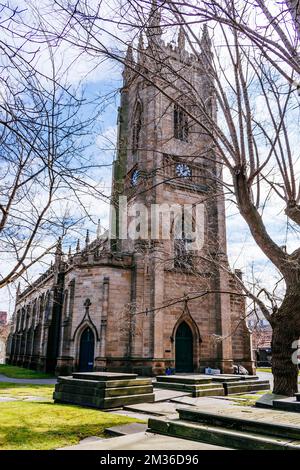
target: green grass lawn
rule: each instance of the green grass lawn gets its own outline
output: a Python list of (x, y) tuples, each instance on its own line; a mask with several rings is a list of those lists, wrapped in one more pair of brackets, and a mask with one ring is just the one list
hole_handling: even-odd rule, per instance
[(272, 372), (271, 368), (257, 368), (256, 370), (259, 372), (267, 372), (271, 373)]
[(4, 375), (11, 378), (30, 379), (44, 379), (51, 378), (54, 376), (40, 372), (20, 367), (3, 364), (0, 364), (0, 374)]
[(91, 436), (95, 436), (104, 437), (104, 429), (111, 426), (141, 421), (127, 417), (76, 406), (55, 404), (51, 403), (38, 403), (19, 401), (14, 402), (4, 402), (0, 403), (0, 450), (48, 450), (78, 443), (82, 439)]
[(260, 397), (261, 396), (267, 393), (271, 393), (271, 391), (265, 390), (261, 391), (256, 391), (256, 392), (252, 394), (250, 393), (235, 395), (230, 396), (230, 398), (236, 405), (241, 406), (254, 406), (256, 402)]
[(52, 400), (52, 397), (54, 389), (54, 385), (37, 385), (16, 383), (0, 382), (0, 397), (7, 397), (18, 398), (23, 399), (29, 397), (42, 397), (46, 399)]

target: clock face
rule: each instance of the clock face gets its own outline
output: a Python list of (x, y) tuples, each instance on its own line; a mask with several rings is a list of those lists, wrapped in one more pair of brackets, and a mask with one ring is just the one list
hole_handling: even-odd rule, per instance
[(131, 178), (131, 182), (132, 186), (136, 186), (138, 182), (139, 176), (140, 178), (140, 174), (139, 170), (135, 169), (132, 173)]
[(188, 165), (184, 163), (178, 163), (176, 166), (176, 172), (177, 176), (184, 177), (190, 177), (192, 174), (191, 168)]

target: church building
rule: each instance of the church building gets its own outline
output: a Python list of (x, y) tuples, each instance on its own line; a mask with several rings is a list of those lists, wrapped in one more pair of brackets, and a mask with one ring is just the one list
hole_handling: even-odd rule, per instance
[[(213, 80), (208, 72), (208, 62), (212, 57), (210, 37), (204, 25), (201, 40), (201, 51), (198, 55), (187, 52), (183, 31), (180, 30), (176, 43), (165, 43), (162, 38), (158, 14), (152, 16), (149, 31), (135, 48), (128, 48), (123, 75), (118, 122), (117, 156), (113, 168), (112, 213), (109, 232), (104, 236), (98, 232), (95, 240), (91, 240), (88, 232), (83, 248), (78, 241), (75, 253), (63, 254), (61, 239), (57, 245), (55, 259), (50, 268), (23, 292), (18, 291), (7, 353), (8, 363), (63, 375), (75, 371), (126, 371), (146, 375), (163, 374), (168, 367), (182, 373), (203, 372), (206, 367), (217, 368), (224, 373), (233, 373), (233, 365), (242, 365), (251, 373), (255, 373), (251, 352), (251, 338), (245, 321), (245, 298), (239, 286), (240, 271), (231, 272), (227, 258), (224, 195), (222, 185), (222, 171), (210, 133), (206, 130), (217, 117)], [(171, 217), (169, 226), (163, 218), (162, 224), (169, 232), (169, 237), (153, 237), (150, 229), (151, 221), (138, 228), (144, 234), (134, 239), (124, 235), (122, 224), (125, 212), (119, 201), (127, 201), (126, 218), (134, 224), (132, 207), (145, 207), (150, 215), (153, 207), (202, 207), (202, 246), (190, 248), (192, 236), (185, 228), (183, 214)]]

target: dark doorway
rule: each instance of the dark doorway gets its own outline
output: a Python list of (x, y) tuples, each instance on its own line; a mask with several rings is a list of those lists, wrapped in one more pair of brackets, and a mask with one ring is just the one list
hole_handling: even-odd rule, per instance
[(79, 371), (84, 372), (88, 372), (93, 370), (94, 360), (94, 335), (91, 328), (87, 327), (83, 332), (81, 336), (80, 343), (79, 367)]
[(177, 329), (176, 333), (175, 344), (175, 366), (176, 372), (193, 372), (193, 337), (192, 332), (190, 328), (186, 322), (182, 322)]

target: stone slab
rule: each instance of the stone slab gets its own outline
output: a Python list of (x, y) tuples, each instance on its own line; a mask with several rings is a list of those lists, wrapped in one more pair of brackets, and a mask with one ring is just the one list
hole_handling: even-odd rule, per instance
[(194, 440), (198, 442), (206, 442), (211, 444), (245, 450), (300, 450), (300, 441), (296, 440), (292, 441), (288, 438), (280, 438), (272, 436), (259, 434), (251, 432), (243, 432), (217, 426), (196, 423), (179, 419), (173, 420), (168, 420), (160, 418), (149, 418), (149, 431), (160, 434), (190, 440)]
[(212, 376), (212, 381), (215, 382), (234, 382), (243, 380), (257, 380), (260, 378), (256, 375), (247, 375), (229, 374), (219, 374), (221, 375), (216, 375)]
[(71, 382), (67, 383), (55, 385), (55, 392), (59, 392), (69, 394), (73, 394), (84, 395), (92, 397), (104, 398), (113, 397), (143, 394), (153, 393), (153, 389), (152, 385), (141, 386), (123, 387), (113, 388), (111, 387), (107, 388), (105, 387), (101, 388), (95, 387), (91, 387), (77, 386)]
[(257, 381), (253, 383), (245, 382), (224, 383), (225, 395), (238, 394), (242, 394), (257, 391), (269, 390), (270, 389), (270, 385), (268, 381), (266, 382)]
[(300, 426), (287, 423), (281, 423), (273, 421), (273, 422), (264, 420), (264, 421), (253, 419), (248, 419), (246, 413), (242, 416), (236, 416), (229, 414), (225, 414), (215, 413), (211, 411), (205, 411), (190, 407), (181, 407), (177, 409), (179, 415), (179, 419), (185, 421), (190, 421), (195, 423), (205, 424), (209, 426), (218, 426), (223, 428), (232, 429), (236, 431), (242, 431), (282, 438), (287, 438), (295, 440), (300, 440)]
[(155, 403), (145, 403), (126, 406), (123, 409), (133, 412), (143, 413), (156, 416), (168, 416), (170, 415), (175, 416), (179, 416), (176, 410), (177, 406), (175, 403), (167, 402), (157, 402)]
[(284, 411), (293, 412), (300, 412), (300, 402), (295, 399), (297, 398), (293, 397), (286, 397), (284, 398), (278, 399), (274, 399), (273, 402), (273, 408), (276, 409)]
[(181, 439), (144, 432), (107, 439), (101, 442), (93, 442), (65, 447), (58, 450), (116, 450), (172, 450), (176, 451), (187, 450), (228, 450), (226, 448), (199, 442), (188, 441)]
[(171, 375), (157, 376), (156, 379), (158, 383), (161, 382), (165, 382), (181, 384), (190, 384), (192, 385), (204, 383), (209, 383), (212, 381), (212, 377), (203, 374), (201, 375), (191, 375), (193, 374), (187, 375), (181, 375), (177, 374), (175, 375)]
[(273, 407), (273, 401), (276, 400), (283, 398), (287, 398), (285, 396), (272, 393), (267, 393), (263, 395), (256, 401), (255, 405), (257, 408), (261, 408), (272, 409)]
[(58, 377), (57, 384), (71, 384), (75, 386), (87, 388), (96, 388), (100, 389), (105, 388), (114, 388), (121, 387), (138, 386), (147, 385), (152, 386), (152, 379), (150, 378), (137, 379), (125, 380), (117, 380), (101, 381), (82, 379), (76, 379), (71, 376), (67, 377)]
[(90, 380), (100, 381), (119, 380), (128, 380), (137, 378), (139, 376), (136, 374), (117, 373), (111, 372), (77, 372), (72, 374), (73, 378), (77, 379)]
[(82, 439), (79, 444), (89, 444), (93, 442), (93, 443), (96, 442), (103, 441), (103, 438), (101, 438), (97, 436), (89, 436), (89, 437)]
[(193, 395), (189, 392), (179, 391), (166, 389), (164, 388), (154, 388), (153, 390), (155, 397), (155, 402), (160, 402), (173, 399), (174, 398), (188, 396)]
[(105, 433), (106, 433), (111, 436), (120, 436), (138, 433), (141, 432), (145, 432), (149, 426), (145, 423), (131, 423), (129, 424), (115, 426), (108, 428), (105, 429)]
[(75, 394), (60, 392), (54, 392), (53, 397), (55, 402), (61, 403), (65, 403), (89, 407), (94, 408), (105, 409), (118, 407), (122, 407), (128, 405), (139, 403), (150, 403), (154, 402), (154, 393), (146, 394), (131, 395), (125, 396), (109, 397), (105, 398), (99, 397), (94, 397), (86, 395), (81, 395), (74, 393)]

